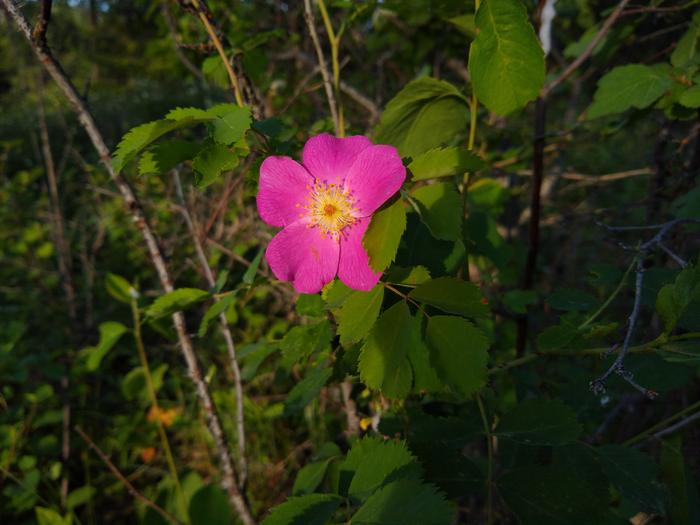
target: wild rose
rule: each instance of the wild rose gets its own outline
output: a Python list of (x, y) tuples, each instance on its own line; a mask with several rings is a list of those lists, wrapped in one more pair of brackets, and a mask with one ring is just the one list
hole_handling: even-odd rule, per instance
[(288, 157), (272, 156), (265, 159), (261, 166), (257, 205), (261, 218), (269, 225), (283, 228), (271, 241), (266, 251), (266, 258), (275, 276), (282, 281), (291, 281), (298, 292), (317, 293), (337, 275), (348, 287), (359, 290), (369, 290), (377, 283), (381, 275), (369, 266), (368, 256), (362, 244), (362, 239), (370, 222), (372, 214), (400, 188), (405, 179), (405, 169), (395, 148), (387, 145), (374, 145), (364, 136), (337, 138), (326, 133), (309, 138), (303, 149), (301, 164)]

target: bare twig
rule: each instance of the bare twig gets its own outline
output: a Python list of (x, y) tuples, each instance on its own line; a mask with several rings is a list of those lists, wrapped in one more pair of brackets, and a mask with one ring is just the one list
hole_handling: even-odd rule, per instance
[(341, 132), (337, 106), (333, 90), (333, 86), (328, 68), (320, 43), (316, 29), (313, 13), (311, 6), (310, 0), (304, 0), (304, 16), (317, 56), (331, 115), (333, 122), (336, 136), (339, 136)]
[(180, 40), (177, 33), (177, 28), (172, 14), (165, 1), (161, 2), (161, 12), (168, 28), (173, 42), (176, 55), (182, 64), (200, 81), (205, 81), (204, 76), (200, 70), (189, 59), (183, 52)]
[[(632, 311), (629, 317), (625, 337), (615, 360), (606, 371), (606, 372), (590, 383), (591, 390), (596, 394), (601, 394), (605, 392), (605, 384), (608, 378), (614, 373), (618, 375), (636, 389), (651, 399), (656, 397), (657, 393), (638, 384), (634, 379), (633, 374), (624, 367), (624, 360), (629, 350), (633, 335), (640, 312), (646, 258), (652, 250), (658, 247), (664, 248), (662, 242), (666, 235), (676, 226), (685, 223), (694, 223), (700, 221), (685, 219), (676, 219), (663, 224), (643, 228), (646, 229), (653, 228), (658, 230), (657, 234), (637, 248), (636, 263), (635, 292)], [(621, 227), (607, 227), (619, 231)], [(622, 227), (628, 229), (631, 227)]]
[(656, 433), (651, 437), (655, 439), (659, 439), (667, 435), (669, 435), (697, 420), (700, 419), (700, 411), (685, 418), (671, 426)]
[[(236, 395), (236, 418), (239, 452), (239, 476), (238, 481), (241, 488), (245, 486), (247, 478), (246, 443), (245, 433), (243, 387), (240, 368), (237, 359), (235, 346), (232, 334), (229, 328), (225, 313), (223, 311), (219, 316), (222, 334), (225, 340), (231, 366), (233, 372)], [(216, 286), (216, 277), (209, 264), (207, 257), (192, 219), (183, 193), (181, 181), (177, 170), (173, 170), (172, 174), (177, 196), (180, 203), (179, 209), (191, 235), (199, 263), (209, 287)], [(219, 298), (215, 296), (213, 301), (218, 302)]]
[(130, 494), (135, 498), (158, 513), (168, 521), (177, 525), (183, 524), (174, 516), (138, 491), (131, 483), (119, 470), (109, 458), (81, 428), (82, 427), (76, 425), (74, 428), (76, 432), (100, 458), (103, 463), (107, 466), (112, 473), (125, 487)]
[(342, 397), (344, 410), (346, 414), (347, 428), (347, 434), (349, 437), (358, 435), (360, 428), (360, 419), (357, 412), (357, 407), (355, 402), (352, 398), (352, 389), (353, 385), (351, 380), (345, 380), (340, 384), (340, 388)]
[[(12, 0), (0, 0), (19, 30), (29, 42), (38, 59), (69, 101), (81, 124), (87, 133), (104, 167), (118, 188), (134, 222), (144, 238), (151, 259), (165, 292), (172, 292), (174, 288), (169, 272), (157, 240), (144, 214), (142, 206), (125, 178), (113, 168), (109, 150), (94, 120), (85, 103), (47, 46), (40, 46), (32, 40), (29, 27), (24, 17)], [(244, 525), (251, 525), (255, 523), (245, 500), (238, 487), (234, 465), (226, 441), (220, 419), (208, 387), (203, 378), (192, 343), (186, 330), (185, 319), (182, 312), (175, 312), (172, 317), (182, 353), (202, 407), (206, 415), (208, 426), (218, 452), (222, 474), (222, 484), (228, 494), (229, 500), (238, 513)]]
[(46, 35), (51, 18), (52, 6), (52, 0), (41, 0), (40, 5), (40, 9), (37, 21), (31, 35), (32, 40), (40, 47), (45, 47), (47, 44), (46, 39)]
[(604, 22), (600, 29), (591, 40), (585, 50), (551, 82), (542, 88), (540, 95), (542, 98), (546, 98), (550, 92), (575, 72), (578, 67), (591, 55), (600, 42), (612, 27), (622, 13), (629, 0), (621, 0), (616, 7)]

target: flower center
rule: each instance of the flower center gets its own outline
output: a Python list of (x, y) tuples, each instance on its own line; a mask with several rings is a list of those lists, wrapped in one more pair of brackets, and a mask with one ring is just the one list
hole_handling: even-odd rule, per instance
[(338, 239), (343, 229), (356, 223), (354, 201), (352, 196), (344, 190), (342, 186), (335, 184), (329, 184), (318, 181), (312, 186), (308, 186), (309, 193), (307, 203), (302, 206), (311, 220), (311, 226), (317, 226), (323, 234)]

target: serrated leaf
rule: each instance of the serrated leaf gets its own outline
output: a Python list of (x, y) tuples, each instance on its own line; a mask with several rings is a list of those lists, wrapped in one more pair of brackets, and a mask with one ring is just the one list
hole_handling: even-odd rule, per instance
[(298, 314), (301, 315), (305, 315), (313, 317), (322, 317), (326, 315), (323, 300), (321, 296), (317, 294), (300, 294), (297, 299), (295, 307)]
[(694, 85), (683, 92), (680, 96), (678, 100), (679, 103), (686, 107), (693, 108), (700, 108), (700, 85)]
[(562, 445), (576, 440), (579, 436), (582, 429), (572, 409), (559, 400), (535, 399), (522, 402), (517, 405), (509, 412), (505, 414), (496, 430), (496, 434), (501, 437), (529, 445)]
[(369, 497), (351, 519), (352, 525), (449, 525), (453, 523), (455, 512), (454, 508), (436, 488), (414, 479), (402, 479), (388, 484), (381, 488)]
[(198, 337), (201, 338), (205, 336), (211, 324), (221, 313), (225, 312), (234, 301), (236, 297), (235, 293), (230, 293), (221, 299), (215, 302), (207, 311), (203, 317), (198, 330)]
[(151, 147), (143, 153), (139, 161), (139, 175), (160, 174), (167, 172), (186, 160), (194, 158), (201, 149), (201, 145), (193, 142), (183, 140), (173, 139), (174, 140), (163, 141)]
[(341, 476), (353, 476), (346, 491), (350, 497), (363, 501), (373, 492), (386, 483), (398, 479), (419, 479), (422, 473), (422, 468), (415, 458), (407, 448), (404, 442), (384, 441), (371, 437), (366, 437), (354, 443), (345, 461), (341, 466)]
[(390, 283), (412, 286), (416, 286), (430, 280), (430, 273), (424, 266), (418, 266), (407, 268), (394, 265), (386, 274), (386, 281)]
[(409, 83), (387, 104), (376, 130), (376, 142), (395, 145), (402, 156), (415, 156), (429, 149), (446, 144), (450, 144), (458, 134), (463, 133), (466, 128), (468, 120), (468, 109), (466, 99), (454, 86), (446, 82), (427, 77), (423, 77)]
[(477, 36), (470, 46), (468, 66), (474, 91), (479, 101), (491, 111), (500, 115), (505, 115), (523, 107), (530, 101), (537, 97), (544, 81), (545, 70), (544, 55), (538, 39), (530, 22), (525, 8), (519, 0), (483, 0), (476, 14), (475, 21), (477, 29)]
[(212, 119), (214, 117), (207, 110), (191, 107), (176, 107), (168, 112), (165, 116), (165, 119), (181, 122), (193, 121), (194, 120), (203, 121)]
[(436, 183), (431, 185), (421, 187), (412, 192), (411, 197), (417, 202), (421, 212), (421, 219), (435, 238), (454, 241), (461, 238), (462, 226), (462, 218), (463, 202), (453, 184), (443, 183)]
[(118, 341), (127, 329), (122, 323), (110, 322), (101, 323), (99, 327), (100, 336), (98, 345), (84, 350), (87, 355), (86, 365), (87, 371), (93, 371), (99, 368), (101, 361), (107, 353)]
[(119, 172), (141, 151), (147, 146), (162, 136), (172, 131), (181, 127), (182, 123), (168, 119), (149, 122), (135, 127), (127, 132), (117, 146), (113, 156), (112, 164), (115, 171)]
[(415, 158), (408, 166), (413, 176), (414, 181), (461, 174), (468, 172), (474, 172), (485, 168), (485, 163), (478, 156), (465, 148), (457, 147), (450, 147), (446, 148), (436, 148), (425, 152)]
[(369, 257), (370, 266), (376, 271), (384, 271), (395, 259), (401, 238), (406, 227), (406, 212), (402, 199), (397, 199), (393, 204), (374, 213), (363, 239), (362, 243)]
[(457, 317), (447, 316), (434, 316), (429, 319), (426, 331), (426, 343), (430, 351), (430, 360), (440, 379), (454, 391), (466, 397), (471, 395), (485, 385), (487, 376), (488, 346), (488, 340), (482, 331), (466, 320)]
[(326, 350), (329, 346), (333, 335), (331, 329), (329, 321), (325, 319), (314, 324), (293, 327), (284, 337), (280, 343), (280, 348), (283, 354), (283, 366), (288, 368), (295, 364), (300, 362), (321, 351)]
[(674, 329), (688, 307), (695, 301), (700, 299), (700, 266), (688, 266), (679, 273), (674, 283), (665, 285), (659, 290), (656, 301), (656, 308), (664, 323), (664, 333), (668, 334)]
[(296, 477), (292, 490), (292, 495), (297, 496), (313, 493), (318, 487), (324, 479), (330, 463), (335, 460), (338, 456), (333, 456), (321, 461), (313, 462), (306, 465), (300, 469)]
[(611, 114), (624, 112), (632, 107), (639, 109), (643, 109), (654, 103), (671, 85), (672, 80), (664, 68), (637, 64), (615, 67), (600, 80), (594, 96), (594, 100), (587, 110), (587, 118), (592, 119)]
[(341, 344), (345, 346), (363, 339), (378, 318), (379, 313), (384, 296), (384, 288), (381, 283), (376, 285), (373, 289), (367, 292), (359, 291), (354, 291), (343, 304), (337, 313), (336, 318), (338, 322), (338, 333), (340, 337)]
[(239, 157), (227, 147), (220, 144), (214, 144), (202, 150), (193, 160), (192, 167), (199, 175), (196, 183), (199, 188), (204, 188), (213, 182), (220, 176), (222, 172), (232, 169), (238, 165)]
[(331, 494), (309, 494), (307, 495), (288, 498), (284, 503), (273, 508), (268, 517), (264, 519), (261, 525), (326, 525), (340, 504), (342, 500), (339, 496)]
[(412, 371), (408, 356), (408, 347), (415, 343), (410, 314), (408, 307), (405, 302), (399, 302), (384, 312), (372, 329), (362, 348), (359, 363), (360, 378), (368, 387), (382, 391), (385, 395), (391, 398), (403, 398), (410, 392), (412, 383)]
[(489, 315), (489, 309), (484, 303), (483, 297), (477, 286), (473, 283), (450, 277), (440, 277), (422, 283), (409, 293), (409, 297), (416, 300), (436, 307), (446, 312), (472, 317), (485, 317)]
[(111, 273), (107, 273), (105, 280), (105, 286), (108, 293), (114, 298), (125, 303), (130, 304), (132, 300), (138, 298), (139, 295), (137, 290), (133, 287), (131, 283), (121, 276)]
[(320, 365), (307, 374), (303, 379), (296, 384), (288, 394), (284, 404), (284, 415), (292, 415), (297, 413), (304, 409), (319, 393), (322, 388), (331, 377), (333, 370), (324, 365)]
[(250, 128), (251, 122), (251, 110), (247, 107), (232, 106), (225, 112), (220, 114), (212, 121), (213, 131), (212, 136), (217, 143), (224, 145), (231, 145), (237, 142), (244, 137), (246, 131)]
[(327, 308), (332, 310), (340, 307), (355, 291), (344, 284), (340, 280), (336, 279), (325, 286), (322, 292), (322, 297), (326, 303)]
[(658, 467), (650, 457), (638, 450), (620, 445), (605, 445), (596, 449), (600, 459), (600, 463), (604, 473), (610, 481), (620, 492), (623, 496), (637, 503), (644, 510), (663, 514), (665, 506), (665, 493), (656, 482), (658, 474)]
[(185, 309), (192, 305), (203, 301), (209, 298), (211, 294), (205, 290), (190, 288), (180, 288), (164, 295), (155, 300), (146, 311), (146, 316), (155, 319), (160, 318)]

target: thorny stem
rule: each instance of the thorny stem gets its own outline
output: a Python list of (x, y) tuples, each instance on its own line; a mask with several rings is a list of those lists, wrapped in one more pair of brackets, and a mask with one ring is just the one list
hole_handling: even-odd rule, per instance
[(177, 525), (182, 523), (174, 516), (138, 491), (131, 483), (118, 469), (109, 458), (79, 426), (75, 426), (74, 429), (88, 445), (100, 458), (113, 474), (125, 487), (132, 496), (157, 512), (168, 521)]
[(480, 395), (477, 393), (475, 397), (480, 413), (485, 434), (487, 441), (487, 451), (488, 457), (486, 486), (487, 490), (487, 524), (492, 525), (493, 521), (493, 458), (494, 454), (493, 439), (483, 403)]
[[(49, 74), (68, 100), (81, 125), (86, 132), (106, 171), (117, 186), (125, 204), (144, 239), (150, 257), (163, 289), (166, 293), (174, 291), (172, 279), (157, 239), (145, 215), (141, 204), (133, 190), (122, 174), (114, 169), (110, 152), (98, 127), (84, 100), (80, 96), (76, 89), (46, 45), (37, 44), (32, 38), (27, 21), (12, 0), (0, 0), (0, 1), (20, 32), (29, 43), (36, 57)], [(210, 391), (202, 375), (195, 351), (186, 329), (185, 318), (181, 311), (171, 315), (177, 333), (180, 349), (206, 418), (208, 427), (218, 453), (222, 475), (222, 485), (226, 491), (229, 501), (238, 514), (244, 525), (254, 525), (255, 521), (247, 503), (237, 485), (235, 468), (226, 441), (220, 418)]]
[(339, 130), (338, 131), (338, 137), (345, 137), (345, 127), (343, 107), (340, 95), (340, 74), (339, 51), (341, 34), (335, 34), (324, 0), (318, 0), (319, 7), (328, 37), (331, 50), (331, 57), (333, 80), (337, 109)]
[[(246, 441), (244, 417), (244, 405), (242, 379), (233, 338), (224, 311), (219, 316), (221, 331), (225, 341), (234, 378), (234, 383), (236, 394), (236, 422), (238, 438), (239, 456), (239, 486), (244, 489), (247, 479)], [(177, 170), (173, 170), (173, 179), (180, 206), (179, 208), (184, 218), (193, 241), (199, 262), (209, 287), (214, 287), (216, 283), (216, 278), (212, 270), (201, 242), (196, 230), (183, 193), (181, 181)], [(224, 297), (215, 293), (213, 297), (216, 303)]]
[(206, 9), (204, 9), (202, 0), (192, 0), (198, 15), (204, 26), (213, 44), (221, 58), (230, 80), (233, 89), (236, 102), (241, 108), (244, 104), (237, 75), (233, 70), (231, 63), (224, 49), (221, 41), (206, 14)]
[(153, 380), (142, 337), (141, 330), (141, 322), (138, 304), (136, 298), (132, 296), (131, 305), (133, 324), (133, 335), (135, 340), (141, 366), (143, 370), (146, 381), (147, 392), (149, 397), (150, 402), (156, 413), (156, 425), (171, 475), (175, 483), (178, 502), (180, 503), (182, 515), (186, 517), (188, 524), (189, 522), (187, 504), (186, 499), (180, 481), (170, 445), (161, 417), (161, 410), (157, 398)]

